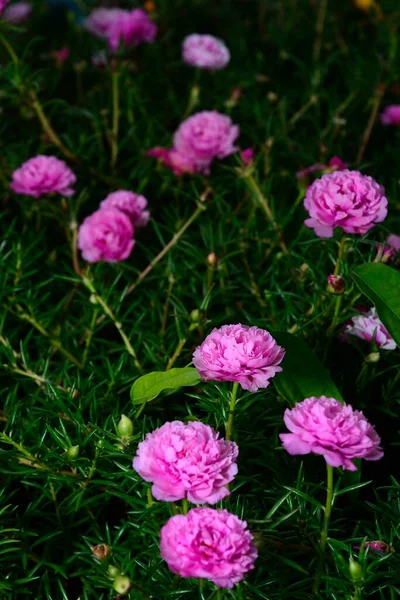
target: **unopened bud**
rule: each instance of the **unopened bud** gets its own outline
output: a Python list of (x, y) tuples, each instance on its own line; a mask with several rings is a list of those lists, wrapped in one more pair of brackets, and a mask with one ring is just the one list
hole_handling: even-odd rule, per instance
[(131, 586), (131, 582), (128, 576), (120, 575), (118, 575), (114, 580), (113, 585), (113, 589), (118, 593), (122, 595), (126, 594), (129, 590)]
[(278, 100), (278, 96), (275, 92), (271, 91), (267, 93), (267, 99), (272, 103), (276, 103)]
[[(101, 560), (105, 560), (111, 552), (111, 548), (107, 545), (103, 543), (93, 546), (90, 547), (94, 556), (98, 559)], [(119, 575), (119, 570), (118, 573)]]
[(379, 362), (380, 358), (380, 353), (378, 352), (372, 352), (365, 358), (365, 362), (372, 364)]
[(328, 290), (330, 293), (341, 294), (344, 292), (345, 286), (345, 282), (343, 278), (339, 275), (335, 275), (331, 274), (328, 278)]
[(117, 567), (113, 565), (109, 565), (107, 570), (108, 574), (111, 579), (114, 579), (120, 575), (120, 571)]
[(201, 319), (201, 312), (199, 309), (195, 309), (191, 311), (190, 316), (190, 321), (193, 323), (198, 323)]
[(218, 260), (218, 259), (217, 255), (213, 252), (207, 256), (207, 262), (210, 266), (214, 266), (217, 264)]
[(361, 564), (357, 561), (351, 558), (350, 557), (349, 564), (349, 571), (351, 578), (353, 582), (358, 582), (361, 578), (362, 580), (363, 573), (363, 569)]
[(117, 426), (117, 433), (122, 437), (128, 437), (132, 436), (134, 429), (133, 422), (126, 415), (122, 415), (120, 420)]
[(74, 459), (78, 457), (79, 455), (80, 449), (79, 445), (68, 447), (67, 454), (70, 459)]

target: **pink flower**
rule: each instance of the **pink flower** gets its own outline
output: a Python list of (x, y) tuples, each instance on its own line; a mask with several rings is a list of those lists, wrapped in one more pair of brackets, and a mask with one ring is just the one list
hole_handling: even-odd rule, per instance
[(400, 105), (388, 105), (383, 111), (380, 116), (380, 119), (383, 125), (400, 125)]
[(375, 307), (373, 307), (366, 313), (357, 315), (350, 319), (349, 323), (345, 329), (345, 334), (352, 335), (371, 343), (373, 339), (377, 346), (386, 350), (394, 350), (396, 347), (396, 343), (391, 336), (378, 317)]
[(242, 161), (245, 166), (248, 166), (252, 164), (254, 159), (254, 150), (251, 148), (247, 148), (241, 152), (240, 156)]
[(225, 325), (212, 331), (195, 351), (193, 355), (193, 363), (199, 372), (202, 378), (206, 380), (239, 382), (243, 389), (254, 392), (261, 388), (268, 387), (270, 379), (278, 372), (282, 370), (279, 366), (285, 355), (285, 350), (279, 346), (269, 332), (254, 326), (250, 327), (238, 324), (236, 325)]
[(345, 470), (356, 471), (357, 467), (353, 464), (352, 459), (379, 460), (384, 455), (380, 445), (380, 438), (373, 427), (367, 420), (361, 411), (355, 410), (349, 405), (341, 404), (337, 399), (321, 396), (308, 398), (301, 402), (296, 404), (293, 409), (286, 409), (284, 416), (284, 421), (291, 434), (280, 434), (280, 438), (284, 447), (290, 455), (302, 455), (312, 453), (324, 456), (327, 464), (333, 467), (341, 467)]
[[(366, 541), (364, 544), (364, 549), (371, 549), (377, 551), (375, 552), (386, 553), (386, 554), (391, 551), (391, 546), (390, 546), (386, 543), (384, 541), (378, 540), (376, 541)], [(355, 551), (356, 550), (360, 550), (360, 546), (354, 546)]]
[(125, 46), (137, 46), (144, 42), (151, 43), (154, 39), (157, 32), (157, 27), (146, 12), (141, 9), (135, 9), (131, 10), (98, 8), (93, 11), (86, 20), (85, 25), (88, 30), (95, 35), (108, 41), (109, 46), (112, 51), (116, 51), (122, 42)]
[(207, 508), (196, 508), (189, 511), (187, 515), (177, 515), (170, 518), (161, 530), (161, 541), (160, 546), (161, 554), (171, 570), (183, 577), (204, 578), (210, 580), (216, 585), (223, 588), (233, 588), (253, 567), (258, 555), (253, 536), (247, 529), (247, 523), (225, 510), (218, 510)]
[(32, 4), (28, 2), (16, 2), (5, 9), (3, 16), (3, 20), (13, 24), (19, 24), (29, 19), (32, 11)]
[(183, 121), (174, 135), (174, 148), (182, 155), (193, 162), (200, 171), (208, 174), (211, 162), (216, 158), (225, 158), (239, 149), (233, 145), (239, 134), (239, 127), (233, 124), (229, 117), (215, 111), (202, 111)]
[(357, 171), (343, 170), (324, 175), (319, 179), (315, 180), (307, 190), (304, 205), (310, 216), (305, 222), (306, 226), (313, 228), (317, 236), (326, 238), (333, 237), (334, 227), (341, 227), (345, 233), (364, 234), (377, 223), (383, 221), (387, 214), (387, 201), (384, 188), (371, 177)]
[(205, 503), (214, 504), (230, 493), (226, 485), (233, 480), (238, 471), (236, 461), (238, 454), (238, 446), (233, 442), (219, 439), (219, 435), (210, 427), (198, 422), (190, 422), (186, 424), (180, 421), (172, 421), (165, 424), (146, 436), (145, 440), (139, 444), (136, 456), (133, 461), (133, 467), (145, 481), (153, 482), (152, 491), (153, 495), (157, 500), (174, 501), (185, 498), (194, 503)]
[(87, 261), (92, 263), (101, 261), (110, 262), (118, 262), (128, 258), (134, 246), (134, 229), (128, 216), (119, 210), (114, 208), (110, 208), (99, 210), (85, 218), (79, 229), (78, 236), (78, 246), (82, 253), (83, 258)]
[(394, 235), (396, 234), (392, 234), (390, 235), (389, 235), (386, 241), (386, 242), (396, 253), (400, 253), (400, 236)]
[(385, 245), (379, 245), (377, 251), (377, 255), (374, 260), (374, 262), (378, 262), (387, 263), (394, 259), (399, 252), (400, 254), (400, 236), (395, 235), (391, 233), (386, 240)]
[(339, 275), (330, 274), (328, 277), (328, 287), (329, 285), (331, 291), (338, 294), (344, 293), (343, 292), (345, 288), (345, 283), (343, 277)]
[(123, 9), (113, 8), (115, 9), (97, 8), (91, 12), (89, 16), (84, 23), (86, 29), (98, 37), (104, 39), (108, 39), (110, 35), (111, 29), (117, 20), (125, 18), (126, 13)]
[(56, 63), (59, 67), (63, 65), (68, 59), (70, 55), (70, 51), (68, 47), (65, 46), (57, 50), (53, 51), (52, 55)]
[(179, 152), (174, 148), (169, 149), (169, 148), (156, 147), (147, 151), (146, 155), (157, 159), (162, 164), (171, 169), (175, 175), (179, 176), (188, 173), (196, 173), (198, 170), (194, 162), (187, 156)]
[(6, 6), (8, 2), (8, 0), (0, 0), (0, 14), (2, 13)]
[(146, 208), (148, 203), (145, 197), (127, 190), (119, 190), (109, 194), (100, 204), (101, 209), (115, 208), (125, 213), (130, 219), (135, 229), (146, 226), (148, 223), (150, 216), (150, 212)]
[(71, 186), (76, 182), (76, 176), (67, 165), (65, 162), (53, 156), (38, 155), (25, 162), (13, 173), (10, 188), (16, 193), (31, 196), (37, 198), (46, 194), (57, 193), (63, 196), (71, 196), (76, 192)]
[(211, 35), (191, 34), (184, 39), (182, 47), (182, 53), (184, 62), (192, 66), (205, 69), (222, 69), (226, 67), (230, 60), (230, 53), (223, 41)]

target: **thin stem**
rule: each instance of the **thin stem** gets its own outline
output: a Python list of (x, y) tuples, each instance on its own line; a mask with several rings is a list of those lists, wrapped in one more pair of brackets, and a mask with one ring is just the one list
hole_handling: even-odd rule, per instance
[(171, 369), (174, 364), (181, 353), (187, 341), (187, 338), (182, 338), (179, 342), (173, 354), (168, 362), (166, 369), (167, 370)]
[(288, 254), (288, 249), (284, 240), (282, 232), (279, 226), (276, 222), (274, 216), (270, 207), (267, 200), (263, 194), (258, 184), (254, 178), (251, 173), (247, 173), (243, 178), (247, 183), (257, 201), (261, 207), (264, 211), (273, 228), (278, 239), (278, 243), (280, 247), (284, 254)]
[(229, 413), (228, 420), (226, 424), (226, 434), (225, 436), (226, 440), (230, 440), (232, 436), (234, 418), (234, 414), (237, 398), (238, 389), (239, 383), (235, 382), (233, 385), (231, 395), (229, 407)]
[(6, 49), (12, 60), (17, 66), (19, 62), (19, 61), (18, 57), (14, 50), (6, 38), (1, 34), (0, 35), (0, 40), (4, 47)]
[(221, 588), (217, 588), (217, 592), (216, 599), (219, 600), (223, 600), (223, 592)]
[(372, 107), (369, 119), (361, 141), (360, 147), (357, 155), (356, 162), (360, 163), (362, 160), (367, 146), (375, 123), (378, 115), (379, 108), (383, 98), (385, 91), (385, 84), (379, 83), (375, 91)]
[(293, 126), (313, 105), (317, 104), (318, 100), (318, 98), (316, 95), (312, 95), (309, 99), (291, 118), (288, 123), (289, 128)]
[(95, 307), (93, 313), (90, 325), (86, 339), (85, 344), (85, 346), (82, 359), (82, 363), (83, 367), (87, 364), (86, 363), (90, 346), (96, 324), (97, 317), (98, 313), (98, 309), (99, 308)]
[[(336, 296), (334, 313), (331, 324), (327, 332), (328, 337), (331, 337), (338, 323), (341, 307), (343, 300), (343, 293)], [(344, 235), (343, 235), (340, 241), (339, 246), (338, 256), (336, 261), (333, 275), (338, 275), (341, 269), (346, 248), (346, 239)]]
[(117, 161), (118, 155), (118, 146), (119, 124), (119, 116), (120, 112), (119, 105), (119, 73), (116, 69), (112, 73), (112, 125), (111, 148), (111, 163), (112, 169), (114, 169)]
[(120, 335), (128, 352), (133, 358), (135, 366), (139, 370), (143, 370), (138, 360), (137, 355), (128, 337), (123, 330), (121, 322), (116, 318), (113, 312), (103, 298), (99, 295), (92, 282), (87, 277), (83, 277), (82, 280), (84, 284), (87, 288), (94, 296), (99, 305), (101, 306), (104, 312), (111, 320), (114, 324)]
[(152, 488), (148, 488), (147, 491), (146, 496), (147, 494), (147, 504), (149, 508), (153, 506), (154, 503), (152, 494), (151, 489)]
[(185, 498), (183, 498), (182, 501), (182, 511), (185, 516), (188, 512), (189, 508), (188, 500)]
[(327, 464), (327, 493), (324, 517), (319, 545), (320, 556), (313, 588), (313, 594), (318, 595), (322, 572), (325, 560), (325, 554), (329, 528), (331, 514), (333, 497), (333, 467)]
[(328, 0), (321, 0), (318, 13), (316, 24), (316, 35), (313, 52), (313, 58), (315, 62), (319, 62), (320, 56), (322, 43), (322, 39), (323, 33), (326, 14), (327, 10)]
[(78, 251), (78, 226), (77, 221), (73, 220), (70, 225), (72, 232), (71, 248), (72, 256), (72, 260), (73, 266), (75, 273), (79, 276), (81, 275), (81, 271), (79, 262)]
[(126, 292), (123, 297), (125, 297), (134, 291), (135, 289), (147, 276), (169, 251), (170, 249), (174, 247), (181, 237), (190, 226), (196, 219), (206, 208), (203, 204), (199, 204), (194, 212), (179, 230), (166, 245), (163, 249), (149, 264), (139, 275), (134, 283), (130, 286)]

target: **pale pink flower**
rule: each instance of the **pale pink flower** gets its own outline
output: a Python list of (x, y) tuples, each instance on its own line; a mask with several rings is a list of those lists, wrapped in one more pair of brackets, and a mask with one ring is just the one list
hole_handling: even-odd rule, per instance
[(125, 16), (127, 11), (116, 8), (111, 9), (103, 8), (98, 8), (93, 10), (84, 22), (84, 26), (93, 34), (102, 39), (109, 39), (112, 26), (113, 26), (118, 19), (123, 19)]
[(247, 148), (242, 151), (241, 150), (240, 156), (242, 161), (245, 166), (249, 166), (253, 163), (254, 157), (254, 150), (251, 148)]
[(325, 459), (327, 464), (333, 467), (341, 467), (345, 470), (356, 471), (357, 467), (352, 461), (353, 459), (378, 460), (384, 455), (380, 445), (380, 438), (373, 427), (368, 421), (361, 411), (355, 410), (349, 405), (344, 404), (333, 398), (323, 396), (319, 398), (312, 397), (296, 404), (293, 409), (286, 409), (284, 416), (284, 422), (291, 433), (279, 435), (285, 449), (292, 455), (303, 455), (311, 453), (322, 455)]
[(71, 187), (76, 181), (76, 176), (65, 162), (53, 156), (38, 155), (25, 162), (13, 173), (10, 188), (16, 193), (31, 196), (36, 198), (48, 194), (57, 193), (63, 196), (72, 196), (76, 191)]
[(128, 258), (134, 246), (135, 242), (133, 238), (134, 230), (130, 220), (128, 216), (119, 210), (114, 208), (109, 208), (99, 210), (85, 218), (79, 229), (78, 236), (78, 246), (82, 253), (82, 257), (87, 261), (92, 263), (101, 261), (108, 262), (118, 262)]
[(232, 588), (253, 568), (258, 555), (253, 536), (247, 528), (247, 523), (225, 510), (217, 510), (209, 508), (196, 508), (189, 511), (187, 515), (177, 515), (170, 518), (161, 530), (161, 541), (160, 546), (161, 554), (171, 570), (183, 577), (191, 577), (211, 580), (217, 587)]
[(194, 162), (190, 158), (176, 150), (175, 148), (170, 148), (156, 147), (147, 151), (146, 155), (157, 159), (162, 164), (171, 169), (175, 175), (179, 176), (188, 173), (196, 173), (198, 169)]
[(126, 190), (119, 190), (109, 194), (101, 203), (100, 206), (102, 209), (106, 209), (110, 207), (118, 209), (125, 213), (130, 219), (135, 229), (146, 226), (148, 223), (150, 216), (150, 212), (146, 210), (148, 203), (146, 198), (142, 195)]
[(133, 461), (133, 467), (145, 481), (152, 482), (152, 494), (157, 500), (174, 501), (186, 498), (191, 502), (198, 504), (203, 503), (214, 504), (230, 493), (227, 486), (234, 478), (238, 471), (236, 461), (238, 454), (238, 446), (233, 442), (218, 438), (219, 434), (210, 427), (200, 422), (193, 421), (186, 424), (180, 421), (174, 421), (166, 423), (151, 433), (147, 434), (145, 440), (139, 444), (136, 456)]
[(310, 216), (305, 222), (308, 227), (313, 228), (317, 236), (327, 238), (332, 237), (335, 227), (341, 227), (345, 233), (364, 234), (376, 224), (383, 221), (387, 215), (387, 200), (384, 188), (371, 177), (357, 171), (343, 170), (324, 175), (319, 179), (315, 180), (307, 190), (304, 205)]
[(239, 127), (233, 124), (229, 117), (216, 111), (203, 111), (193, 115), (181, 123), (174, 135), (174, 147), (179, 153), (192, 161), (199, 170), (207, 174), (209, 171), (211, 162), (216, 158), (224, 158), (238, 150), (234, 143), (240, 132)]
[(223, 41), (211, 35), (191, 34), (184, 39), (182, 47), (182, 54), (184, 62), (192, 66), (204, 69), (222, 69), (226, 67), (230, 60), (230, 53)]
[(400, 105), (388, 105), (383, 111), (380, 116), (380, 119), (383, 125), (393, 125), (397, 126), (400, 125)]
[(345, 335), (352, 335), (370, 343), (374, 340), (375, 344), (379, 347), (386, 350), (394, 350), (396, 347), (396, 343), (391, 336), (378, 317), (375, 307), (372, 307), (367, 313), (357, 315), (351, 318), (344, 331)]
[(112, 51), (116, 51), (122, 42), (125, 46), (137, 46), (144, 42), (148, 43), (153, 42), (157, 32), (157, 27), (146, 12), (141, 9), (125, 10), (116, 8), (112, 9), (98, 8), (93, 11), (86, 20), (85, 25), (90, 32), (99, 37), (108, 41), (109, 46)]
[(284, 358), (285, 350), (279, 346), (269, 332), (254, 326), (250, 327), (238, 324), (236, 325), (225, 325), (212, 331), (195, 351), (192, 360), (199, 373), (204, 380), (239, 382), (243, 389), (254, 392), (261, 388), (267, 388), (271, 378), (283, 369), (279, 365)]
[(31, 15), (32, 9), (32, 4), (28, 2), (16, 2), (13, 4), (8, 6), (4, 11), (2, 18), (3, 20), (16, 25), (28, 20)]

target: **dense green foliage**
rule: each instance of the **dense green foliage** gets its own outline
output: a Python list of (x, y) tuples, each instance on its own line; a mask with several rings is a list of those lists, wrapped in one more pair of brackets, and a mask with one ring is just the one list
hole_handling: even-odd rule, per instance
[[(394, 600), (400, 596), (400, 505), (398, 466), (400, 400), (398, 351), (382, 352), (378, 363), (364, 361), (372, 349), (360, 339), (346, 345), (338, 336), (340, 326), (360, 305), (371, 306), (352, 270), (372, 260), (389, 232), (400, 233), (400, 130), (381, 126), (378, 116), (382, 105), (400, 102), (399, 6), (396, 0), (382, 0), (379, 11), (362, 12), (348, 0), (330, 0), (321, 30), (324, 0), (157, 0), (154, 16), (160, 28), (156, 41), (118, 59), (120, 100), (119, 156), (114, 171), (109, 164), (113, 104), (110, 66), (103, 70), (91, 66), (92, 53), (105, 46), (61, 11), (51, 13), (37, 0), (32, 20), (19, 29), (1, 24), (0, 287), (1, 418), (0, 424), (0, 599), (100, 599), (116, 597), (107, 570), (111, 563), (131, 578), (130, 599), (217, 598), (214, 585), (176, 578), (159, 557), (158, 532), (173, 510), (169, 503), (148, 503), (147, 486), (131, 468), (132, 458), (143, 435), (167, 420), (197, 418), (223, 431), (230, 385), (208, 383), (162, 393), (146, 404), (131, 404), (130, 387), (141, 374), (190, 365), (192, 352), (213, 326), (239, 322), (295, 334), (320, 360), (307, 370), (308, 353), (301, 344), (292, 377), (328, 377), (346, 402), (364, 411), (382, 438), (386, 456), (379, 463), (364, 463), (356, 475), (335, 473), (336, 494), (320, 597), (332, 600), (369, 598)], [(260, 556), (251, 575), (224, 598), (282, 600), (311, 598), (325, 498), (325, 465), (320, 456), (289, 457), (279, 445), (283, 411), (304, 383), (277, 380), (277, 385), (255, 394), (241, 393), (235, 421), (235, 438), (240, 447), (239, 472), (224, 506), (248, 522), (259, 543)], [(365, 236), (349, 236), (341, 267), (347, 286), (332, 336), (328, 336), (338, 298), (325, 289), (337, 258), (339, 235), (325, 242), (304, 226), (303, 191), (295, 171), (335, 155), (374, 177), (387, 189), (389, 217)], [(170, 144), (171, 135), (185, 115), (195, 82), (199, 98), (192, 110), (213, 109), (228, 113), (241, 128), (240, 147), (254, 147), (256, 164), (251, 178), (235, 156), (213, 165), (211, 175), (179, 178), (144, 154), (150, 147)], [(96, 263), (81, 278), (74, 272), (71, 254), (74, 221), (81, 222), (109, 192), (121, 187), (141, 192), (148, 198), (153, 219), (139, 234), (130, 260), (117, 264)], [(78, 177), (76, 197), (68, 201), (55, 197), (36, 200), (13, 194), (8, 188), (12, 172), (25, 160), (39, 153), (54, 154), (67, 161)], [(181, 39), (195, 30), (223, 37), (233, 54), (229, 68), (217, 73), (197, 73), (180, 60)], [(130, 286), (194, 213), (198, 204), (204, 209), (130, 294)], [(290, 252), (282, 252), (275, 231), (258, 202), (257, 189), (267, 198)], [(387, 554), (355, 549), (364, 539), (386, 541)], [(116, 426), (123, 413), (135, 423), (133, 436), (121, 439)], [(57, 68), (51, 53), (66, 44), (72, 53), (65, 65)], [(104, 543), (113, 549), (105, 560), (96, 557), (91, 547)], [(350, 557), (360, 561), (363, 573), (355, 580), (348, 569)], [(231, 102), (232, 90), (242, 88), (241, 98)], [(49, 136), (49, 122), (58, 138)]]

